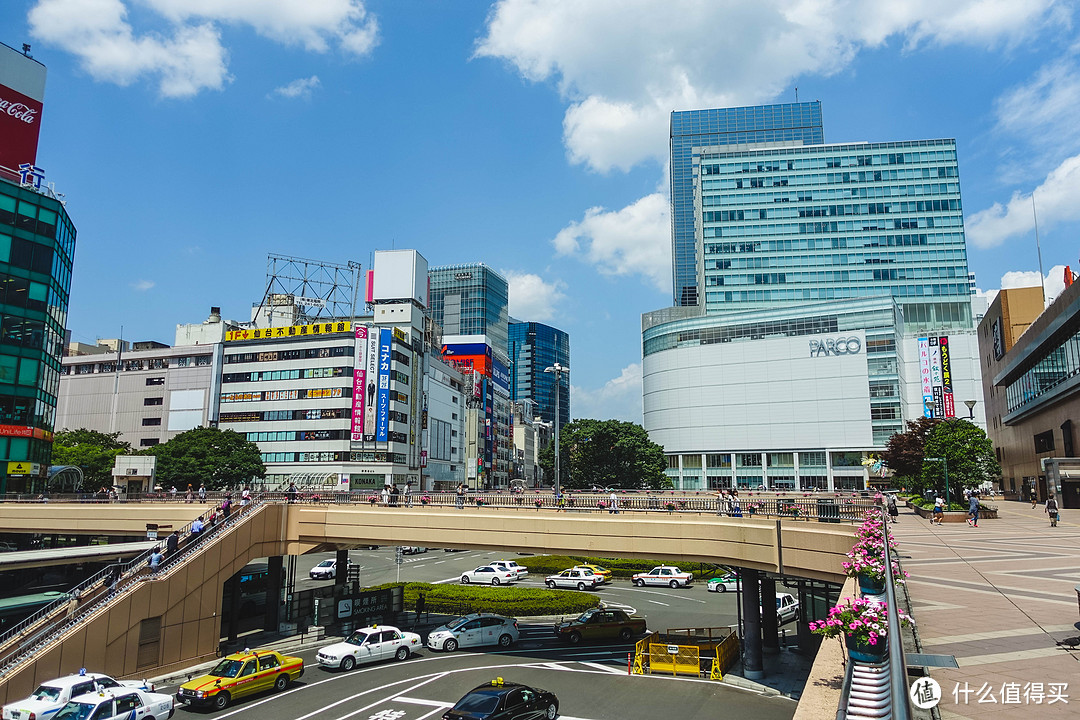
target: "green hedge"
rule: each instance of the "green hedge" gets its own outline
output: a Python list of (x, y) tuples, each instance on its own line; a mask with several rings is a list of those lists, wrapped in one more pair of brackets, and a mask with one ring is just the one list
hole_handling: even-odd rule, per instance
[(567, 590), (552, 590), (544, 588), (492, 587), (472, 585), (414, 583), (390, 583), (365, 589), (379, 589), (404, 586), (404, 605), (406, 609), (415, 609), (417, 599), (420, 593), (425, 595), (425, 610), (432, 613), (465, 614), (472, 612), (486, 612), (514, 617), (548, 615), (560, 615), (577, 614), (600, 604), (600, 598), (594, 594)]
[[(614, 578), (630, 578), (634, 573), (646, 572), (664, 562), (658, 560), (638, 559), (617, 559), (582, 556), (543, 555), (518, 559), (518, 563), (528, 568), (530, 575), (543, 576), (554, 574), (573, 566), (581, 564), (595, 564), (610, 570)], [(705, 579), (723, 574), (728, 570), (722, 566), (690, 562), (680, 564), (680, 569), (693, 573), (696, 579)]]

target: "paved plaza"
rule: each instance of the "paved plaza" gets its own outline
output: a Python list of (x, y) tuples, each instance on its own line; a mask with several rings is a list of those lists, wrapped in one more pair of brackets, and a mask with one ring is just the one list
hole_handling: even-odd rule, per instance
[(975, 529), (962, 522), (933, 526), (910, 511), (902, 512), (895, 530), (904, 567), (910, 574), (908, 585), (924, 653), (954, 655), (959, 669), (932, 669), (931, 676), (941, 685), (943, 697), (940, 706), (943, 718), (1030, 718), (1035, 711), (1040, 719), (1080, 715), (1080, 647), (1069, 650), (1055, 643), (1080, 636), (1080, 616), (1075, 588), (1080, 582), (1080, 510), (1064, 510), (1058, 527), (1052, 528), (1041, 504), (1036, 510), (1026, 503), (998, 501), (999, 519), (982, 520)]

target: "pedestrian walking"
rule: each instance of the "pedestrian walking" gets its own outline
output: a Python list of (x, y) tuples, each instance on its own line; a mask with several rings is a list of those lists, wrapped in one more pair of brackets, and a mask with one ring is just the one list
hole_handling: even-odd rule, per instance
[(456, 509), (463, 509), (465, 500), (465, 489), (463, 484), (460, 482), (456, 489)]
[(716, 493), (716, 515), (721, 517), (724, 513), (726, 504), (726, 492), (722, 489), (718, 489)]
[(382, 490), (380, 494), (381, 502), (383, 506), (388, 506), (390, 497), (389, 485), (387, 483)]
[(287, 496), (287, 503), (295, 503), (298, 491), (296, 486), (294, 482), (290, 482), (290, 484), (286, 492)]
[(969, 496), (969, 513), (968, 525), (972, 527), (977, 527), (979, 511), (979, 497), (977, 492), (972, 492)]
[(1050, 527), (1056, 527), (1059, 519), (1059, 511), (1057, 501), (1053, 495), (1049, 495), (1046, 502), (1045, 511), (1048, 515), (1050, 520)]
[(1032, 509), (1035, 509), (1037, 505), (1038, 495), (1034, 488), (1032, 488), (1031, 497)]
[(187, 485), (186, 496), (186, 503), (190, 504), (194, 502), (194, 491), (193, 487), (190, 483)]
[(394, 507), (398, 506), (399, 499), (400, 495), (400, 491), (396, 483), (395, 483), (390, 486), (390, 505)]
[(940, 496), (936, 496), (933, 510), (933, 514), (931, 524), (941, 525), (943, 521), (944, 505), (944, 501)]
[(218, 515), (216, 508), (212, 508), (210, 513), (208, 517), (208, 523), (211, 530), (213, 530), (216, 526)]
[(107, 588), (109, 597), (115, 594), (122, 572), (120, 564), (115, 564), (110, 567), (109, 573), (105, 580), (105, 587)]
[(198, 541), (205, 527), (201, 516), (195, 519), (191, 524), (190, 529), (190, 542), (193, 543)]
[(898, 517), (897, 497), (891, 493), (887, 497), (887, 511), (891, 522), (896, 524)]
[(177, 489), (174, 484), (170, 489), (169, 493), (170, 493), (171, 500), (175, 501), (177, 496)]
[(245, 507), (251, 504), (252, 500), (250, 486), (246, 486), (242, 489), (241, 498), (241, 506)]
[(406, 481), (405, 490), (405, 507), (412, 507), (412, 486), (413, 484), (411, 479)]
[(418, 595), (416, 603), (416, 623), (418, 624), (422, 615), (424, 615), (426, 611), (426, 599), (424, 594), (421, 591)]
[(231, 506), (232, 504), (231, 493), (226, 493), (221, 504), (221, 509), (223, 517), (223, 521), (226, 522), (229, 520), (231, 513)]
[(163, 557), (160, 547), (154, 547), (148, 560), (148, 564), (151, 574), (155, 574), (162, 563)]
[(199, 501), (205, 504), (207, 496), (207, 492), (204, 484), (201, 484), (198, 493)]
[(619, 510), (618, 503), (618, 497), (614, 491), (610, 494), (609, 503), (610, 501), (609, 510), (609, 514), (618, 514)]
[(171, 558), (178, 552), (179, 535), (177, 532), (172, 532), (166, 540), (166, 557)]

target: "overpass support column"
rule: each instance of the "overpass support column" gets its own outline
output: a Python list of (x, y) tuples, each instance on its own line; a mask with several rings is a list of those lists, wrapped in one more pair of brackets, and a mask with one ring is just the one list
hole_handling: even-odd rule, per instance
[(268, 558), (268, 570), (264, 625), (264, 630), (274, 632), (278, 630), (280, 621), (279, 612), (282, 604), (281, 599), (281, 589), (283, 585), (283, 556), (273, 556)]
[(760, 590), (761, 598), (761, 624), (763, 640), (763, 651), (767, 654), (774, 654), (779, 653), (778, 624), (777, 614), (775, 610), (776, 604), (776, 580), (771, 578), (762, 578)]
[(348, 555), (348, 550), (337, 549), (336, 554), (336, 562), (335, 585), (345, 585), (347, 581), (349, 560)]
[(744, 638), (743, 669), (747, 679), (757, 680), (764, 677), (762, 649), (759, 573), (756, 569), (744, 569), (742, 573), (742, 595), (744, 614)]
[(241, 574), (239, 571), (225, 582), (229, 589), (225, 594), (230, 597), (230, 602), (228, 607), (223, 608), (225, 615), (224, 621), (227, 623), (227, 636), (229, 644), (236, 644), (238, 637), (238, 628), (241, 600), (240, 578)]

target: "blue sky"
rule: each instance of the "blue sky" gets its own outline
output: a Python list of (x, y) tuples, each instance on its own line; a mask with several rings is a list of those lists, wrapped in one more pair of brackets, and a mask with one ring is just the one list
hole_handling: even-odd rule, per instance
[(76, 341), (118, 336), (172, 342), (176, 323), (200, 322), (214, 304), (229, 318), (245, 321), (264, 290), (268, 252), (369, 267), (374, 249), (416, 248), (434, 265), (482, 261), (509, 276), (512, 316), (552, 324), (571, 333), (573, 416), (640, 420), (640, 314), (670, 304), (670, 239), (666, 158), (669, 111), (794, 100), (821, 99), (827, 142), (957, 138), (971, 269), (982, 290), (1039, 283), (1030, 206), (1034, 190), (1050, 294), (1062, 285), (1060, 265), (1078, 266), (1076, 236), (1080, 219), (1080, 11), (1075, 0), (894, 0), (758, 0), (754, 3), (669, 0), (505, 0), (493, 3), (378, 0), (9, 0), (0, 5), (0, 40), (17, 49), (24, 41), (49, 69), (38, 163), (65, 199), (79, 232), (68, 324)]

